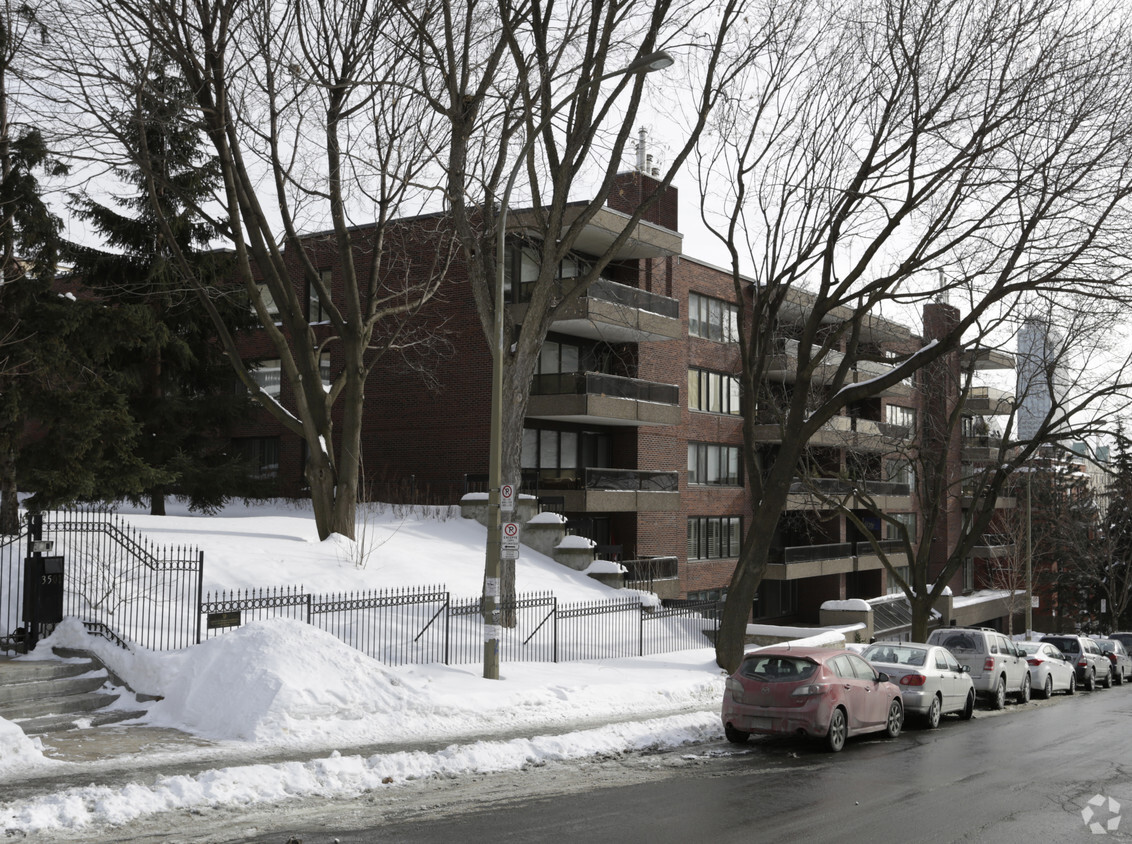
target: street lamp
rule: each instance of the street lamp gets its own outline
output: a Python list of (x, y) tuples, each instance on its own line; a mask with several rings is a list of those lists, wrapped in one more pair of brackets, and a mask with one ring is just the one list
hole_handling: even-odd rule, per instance
[(504, 333), (505, 241), (509, 197), (528, 153), (542, 132), (561, 108), (594, 85), (613, 77), (657, 71), (671, 66), (675, 61), (668, 52), (658, 51), (638, 58), (624, 68), (603, 75), (580, 85), (549, 110), (537, 127), (530, 132), (510, 174), (500, 201), (497, 224), (496, 262), (497, 268), (495, 299), (491, 408), (489, 471), (489, 498), (483, 608), (485, 624), (483, 677), (487, 679), (499, 679), (499, 643), (501, 635), (500, 602), (500, 588), (502, 529), (501, 512), (502, 450), (503, 360), (506, 349)]

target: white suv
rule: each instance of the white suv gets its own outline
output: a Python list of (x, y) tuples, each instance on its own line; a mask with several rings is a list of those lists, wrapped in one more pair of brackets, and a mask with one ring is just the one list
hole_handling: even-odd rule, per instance
[(960, 663), (968, 668), (977, 694), (990, 702), (993, 709), (1003, 709), (1007, 695), (1014, 695), (1020, 704), (1030, 700), (1031, 684), (1026, 655), (1004, 635), (990, 628), (972, 628), (946, 627), (934, 629), (928, 638), (928, 643), (942, 646), (951, 652)]

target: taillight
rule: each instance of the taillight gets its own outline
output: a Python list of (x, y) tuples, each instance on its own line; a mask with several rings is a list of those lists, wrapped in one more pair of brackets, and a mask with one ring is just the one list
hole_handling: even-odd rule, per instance
[(791, 693), (791, 697), (802, 697), (820, 695), (824, 693), (825, 687), (819, 684), (807, 684), (795, 688)]
[(910, 674), (903, 677), (899, 680), (900, 685), (909, 686), (923, 686), (927, 679), (924, 675), (916, 674)]
[(1106, 654), (1110, 660), (1114, 665), (1117, 661), (1117, 656), (1113, 653), (1108, 653)]
[(1027, 659), (1027, 664), (1036, 668), (1042, 664), (1043, 660), (1039, 658), (1032, 657)]
[(1077, 664), (1078, 667), (1088, 667), (1088, 663), (1085, 657), (1082, 656), (1079, 660)]
[(985, 660), (984, 667), (984, 671), (993, 671), (995, 666), (993, 657), (989, 657)]

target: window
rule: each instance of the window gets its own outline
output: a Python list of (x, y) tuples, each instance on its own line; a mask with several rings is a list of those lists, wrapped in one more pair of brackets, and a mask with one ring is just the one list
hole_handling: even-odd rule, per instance
[(906, 460), (889, 461), (886, 466), (889, 482), (908, 486), (911, 493), (915, 488), (915, 470), (913, 465), (910, 461)]
[(521, 464), (523, 469), (543, 470), (548, 469), (576, 469), (578, 465), (578, 433), (574, 431), (563, 431), (527, 428), (523, 432)]
[(738, 308), (730, 303), (691, 292), (689, 296), (689, 335), (721, 342), (738, 343)]
[(688, 560), (707, 559), (732, 558), (739, 555), (741, 535), (741, 517), (689, 517), (687, 525), (687, 556)]
[(689, 591), (687, 594), (687, 601), (718, 602), (726, 599), (727, 589), (719, 588), (721, 589), (715, 589), (695, 591)]
[(332, 385), (330, 352), (322, 352), (319, 358), (319, 369), (320, 379), (325, 389), (329, 390)]
[[(539, 251), (536, 246), (528, 244), (508, 243), (504, 266), (504, 279), (505, 299), (509, 302), (521, 302), (529, 300), (531, 287), (538, 277), (540, 260)], [(519, 283), (517, 292), (514, 283), (516, 277)]]
[[(886, 594), (902, 594), (903, 591), (895, 577), (888, 577), (887, 584)], [(911, 566), (898, 566), (894, 568), (895, 573), (901, 577), (905, 583), (910, 583), (911, 573)]]
[(885, 520), (885, 540), (904, 540), (904, 535), (900, 526), (907, 532), (907, 536), (910, 542), (915, 543), (917, 538), (917, 513), (891, 513), (891, 518), (895, 523)]
[(250, 463), (252, 476), (258, 478), (273, 478), (277, 476), (279, 471), (279, 437), (252, 437), (250, 438), (240, 438), (233, 441), (234, 448)]
[(763, 580), (759, 587), (753, 609), (754, 618), (773, 618), (790, 615), (797, 610), (798, 602), (798, 581), (781, 581)]
[(689, 372), (688, 405), (690, 410), (736, 415), (740, 414), (739, 399), (739, 381), (736, 377), (706, 370), (691, 368)]
[(719, 444), (688, 442), (688, 484), (727, 486), (742, 486), (739, 446), (730, 446)]
[(962, 569), (963, 575), (963, 588), (964, 592), (970, 592), (974, 590), (974, 560), (971, 556), (964, 560)]
[(889, 424), (902, 427), (909, 430), (914, 430), (916, 425), (916, 409), (891, 404), (885, 406), (885, 421)]
[[(308, 283), (308, 323), (320, 323), (329, 321), (329, 314), (322, 304), (317, 287), (313, 284)], [(329, 290), (331, 289), (332, 270), (322, 270), (319, 275), (324, 286)]]
[(269, 359), (260, 361), (251, 372), (253, 378), (259, 386), (267, 395), (278, 398), (281, 391), (281, 359)]
[[(261, 299), (266, 308), (269, 318), (274, 322), (278, 322), (279, 313), (279, 309), (267, 284), (258, 284), (257, 288)], [(252, 309), (253, 314), (257, 313), (253, 304)]]

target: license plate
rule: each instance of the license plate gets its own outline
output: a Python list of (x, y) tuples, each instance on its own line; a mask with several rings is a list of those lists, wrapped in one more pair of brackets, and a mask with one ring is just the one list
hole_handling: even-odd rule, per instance
[(768, 717), (751, 717), (752, 730), (769, 730), (773, 729), (773, 719)]

